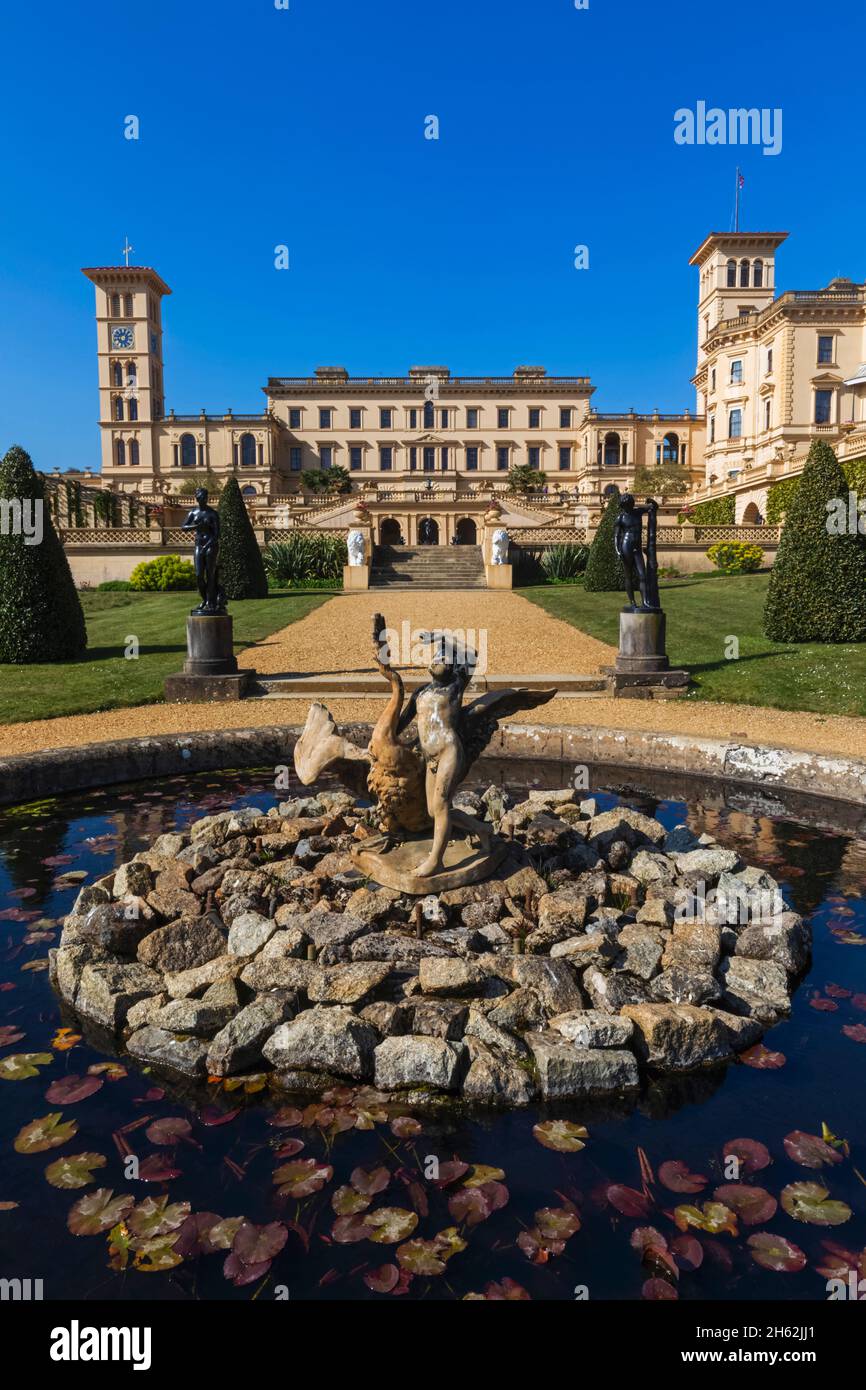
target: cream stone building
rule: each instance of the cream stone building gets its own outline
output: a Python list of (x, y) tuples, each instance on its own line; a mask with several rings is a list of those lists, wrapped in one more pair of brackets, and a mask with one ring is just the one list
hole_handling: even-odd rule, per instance
[(813, 438), (827, 438), (842, 459), (866, 454), (866, 284), (839, 278), (822, 289), (776, 292), (776, 254), (788, 233), (742, 233), (709, 234), (690, 260), (699, 272), (697, 372), (694, 378), (698, 412), (707, 419), (703, 482), (695, 488), (692, 501), (734, 495), (737, 523), (757, 523), (765, 517), (768, 491), (774, 482), (800, 474)]

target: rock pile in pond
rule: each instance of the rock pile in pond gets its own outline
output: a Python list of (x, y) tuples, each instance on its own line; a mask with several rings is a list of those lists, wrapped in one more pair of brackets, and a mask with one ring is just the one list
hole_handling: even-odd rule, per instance
[(268, 1070), (285, 1090), (315, 1091), (342, 1077), (372, 1082), (383, 1091), (420, 1095), (439, 1090), (479, 1103), (522, 1105), (534, 1099), (625, 1093), (639, 1085), (640, 1068), (678, 1073), (720, 1064), (749, 1046), (789, 1010), (791, 990), (810, 959), (810, 929), (785, 905), (771, 876), (743, 864), (737, 853), (681, 825), (669, 831), (658, 821), (624, 805), (602, 811), (570, 790), (537, 792), (513, 807), (500, 787), (482, 796), (463, 791), (457, 803), (491, 820), (513, 847), (496, 878), (419, 900), (367, 882), (355, 871), (349, 850), (373, 831), (369, 812), (343, 791), (294, 799), (265, 814), (254, 808), (205, 817), (182, 833), (161, 834), (149, 849), (80, 892), (50, 963), (55, 989), (80, 1015), (112, 1030), (139, 1062), (195, 1078)]

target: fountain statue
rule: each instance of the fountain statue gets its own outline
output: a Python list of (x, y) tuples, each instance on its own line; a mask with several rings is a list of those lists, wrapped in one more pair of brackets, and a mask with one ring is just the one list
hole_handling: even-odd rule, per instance
[(219, 584), (220, 519), (217, 510), (208, 505), (208, 491), (204, 488), (198, 488), (195, 493), (196, 506), (190, 510), (181, 528), (186, 531), (193, 530), (195, 534), (194, 551), (194, 565), (201, 603), (191, 612), (196, 616), (226, 615), (226, 600)]
[[(403, 678), (390, 660), (383, 660), (384, 617), (376, 614), (373, 629), (374, 662), (392, 690), (365, 750), (340, 734), (327, 708), (313, 703), (293, 756), (299, 779), (307, 786), (331, 771), (355, 792), (376, 798), (379, 836), (361, 841), (352, 854), (357, 867), (383, 886), (418, 895), (464, 886), (488, 877), (508, 852), (508, 842), (497, 837), (490, 826), (452, 805), (454, 793), (497, 729), (500, 718), (547, 703), (557, 691), (520, 688), (488, 692), (463, 707), (463, 698), (478, 659), (473, 649), (444, 630), (421, 634), (421, 641), (431, 647), (430, 681), (413, 692), (406, 704)], [(404, 737), (414, 719), (417, 731), (413, 737)]]

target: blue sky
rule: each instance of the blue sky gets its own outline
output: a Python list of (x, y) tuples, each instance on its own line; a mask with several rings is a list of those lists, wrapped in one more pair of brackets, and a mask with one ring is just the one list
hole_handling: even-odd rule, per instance
[[(779, 288), (815, 287), (839, 273), (866, 280), (860, 83), (848, 57), (863, 50), (863, 8), (834, 0), (697, 7), (689, 0), (592, 0), (582, 12), (569, 0), (446, 0), (424, 5), (401, 0), (291, 0), (286, 12), (269, 0), (49, 3), (7, 7), (0, 31), (5, 55), (0, 131), (4, 194), (0, 249), (0, 450), (20, 441), (41, 468), (98, 465), (94, 293), (79, 267), (118, 262), (126, 234), (136, 249), (132, 261), (154, 266), (174, 290), (165, 304), (166, 404), (180, 411), (260, 410), (268, 375), (306, 374), (319, 364), (345, 364), (353, 374), (401, 374), (410, 364), (444, 363), (460, 374), (509, 373), (518, 363), (543, 363), (551, 373), (592, 375), (598, 409), (677, 410), (693, 404), (696, 275), (687, 260), (707, 232), (731, 226), (735, 166), (744, 170), (742, 228), (791, 232), (777, 262)], [(754, 147), (682, 147), (674, 143), (674, 111), (701, 101), (718, 106), (783, 108), (783, 149), (775, 158)], [(589, 246), (590, 270), (574, 270), (573, 247)], [(124, 116), (140, 117), (140, 140), (124, 140)], [(274, 270), (274, 246), (290, 249), (290, 270)], [(439, 141), (424, 139), (425, 116), (439, 117)]]

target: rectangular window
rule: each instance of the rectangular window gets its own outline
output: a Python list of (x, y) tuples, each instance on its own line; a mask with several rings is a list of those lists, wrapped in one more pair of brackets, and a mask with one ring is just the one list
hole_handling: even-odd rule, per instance
[(539, 446), (533, 446), (528, 449), (528, 463), (530, 467), (536, 470), (540, 468), (541, 451)]
[(408, 412), (409, 428), (413, 429), (417, 428), (417, 417), (418, 413), (416, 408), (410, 408)]
[(391, 429), (392, 425), (393, 409), (388, 407), (380, 407), (380, 429)]
[(478, 467), (478, 455), (479, 451), (477, 446), (469, 446), (466, 450), (466, 467), (467, 471), (477, 471)]
[(410, 471), (417, 471), (417, 447), (411, 446), (409, 452), (409, 463)]
[(832, 398), (833, 394), (831, 390), (816, 390), (815, 395), (815, 424), (829, 424), (831, 421)]
[(302, 417), (302, 413), (300, 408), (290, 408), (289, 413), (289, 427), (293, 430), (299, 430), (303, 427), (301, 423)]
[(570, 469), (571, 455), (571, 446), (559, 446), (559, 467), (560, 471), (566, 471)]
[(442, 471), (447, 470), (448, 466), (449, 450), (447, 446), (441, 447), (441, 467)]
[(361, 429), (362, 425), (362, 412), (361, 408), (350, 408), (349, 413), (349, 425), (350, 429)]
[(771, 423), (771, 401), (769, 398), (765, 401), (764, 414), (764, 429), (769, 431)]
[(818, 340), (818, 350), (817, 363), (826, 365), (834, 363), (834, 337), (831, 335), (819, 335)]
[(435, 448), (431, 447), (424, 447), (423, 452), (423, 471), (430, 472), (435, 471)]
[(505, 407), (499, 407), (497, 410), (497, 428), (502, 429), (507, 429), (509, 426), (509, 408)]
[(536, 429), (540, 427), (541, 421), (541, 409), (536, 407), (530, 407), (528, 412), (529, 416), (529, 429)]
[(381, 471), (391, 471), (393, 462), (393, 446), (380, 446), (379, 453), (379, 463)]
[(290, 469), (293, 471), (300, 471), (302, 464), (302, 451), (300, 447), (295, 446), (290, 449)]
[(730, 411), (729, 420), (729, 440), (738, 439), (742, 437), (742, 413), (740, 409), (734, 409)]
[(712, 444), (715, 440), (715, 415), (709, 415), (709, 429), (708, 442)]
[(570, 407), (560, 407), (559, 417), (560, 419), (560, 429), (567, 429), (571, 427), (571, 420), (572, 412)]
[(716, 386), (716, 370), (717, 369), (713, 368), (710, 375), (710, 388), (711, 392), (715, 392)]
[(361, 446), (352, 446), (349, 451), (350, 457), (350, 471), (360, 471), (362, 467), (363, 452)]
[(333, 464), (333, 446), (328, 445), (320, 446), (320, 466), (322, 470), (327, 470), (331, 468)]
[(730, 384), (741, 384), (743, 381), (743, 365), (741, 360), (735, 360), (731, 362)]
[(478, 408), (469, 407), (467, 410), (467, 429), (477, 429), (479, 424), (479, 412)]
[(328, 407), (319, 407), (319, 429), (330, 429), (332, 425), (332, 409)]
[(497, 467), (498, 471), (508, 471), (509, 465), (509, 446), (499, 446), (497, 449)]
[(769, 348), (767, 352), (767, 374), (772, 374), (773, 370), (773, 349)]
[(449, 424), (449, 413), (448, 408), (442, 409), (440, 418), (442, 428), (447, 429)]

